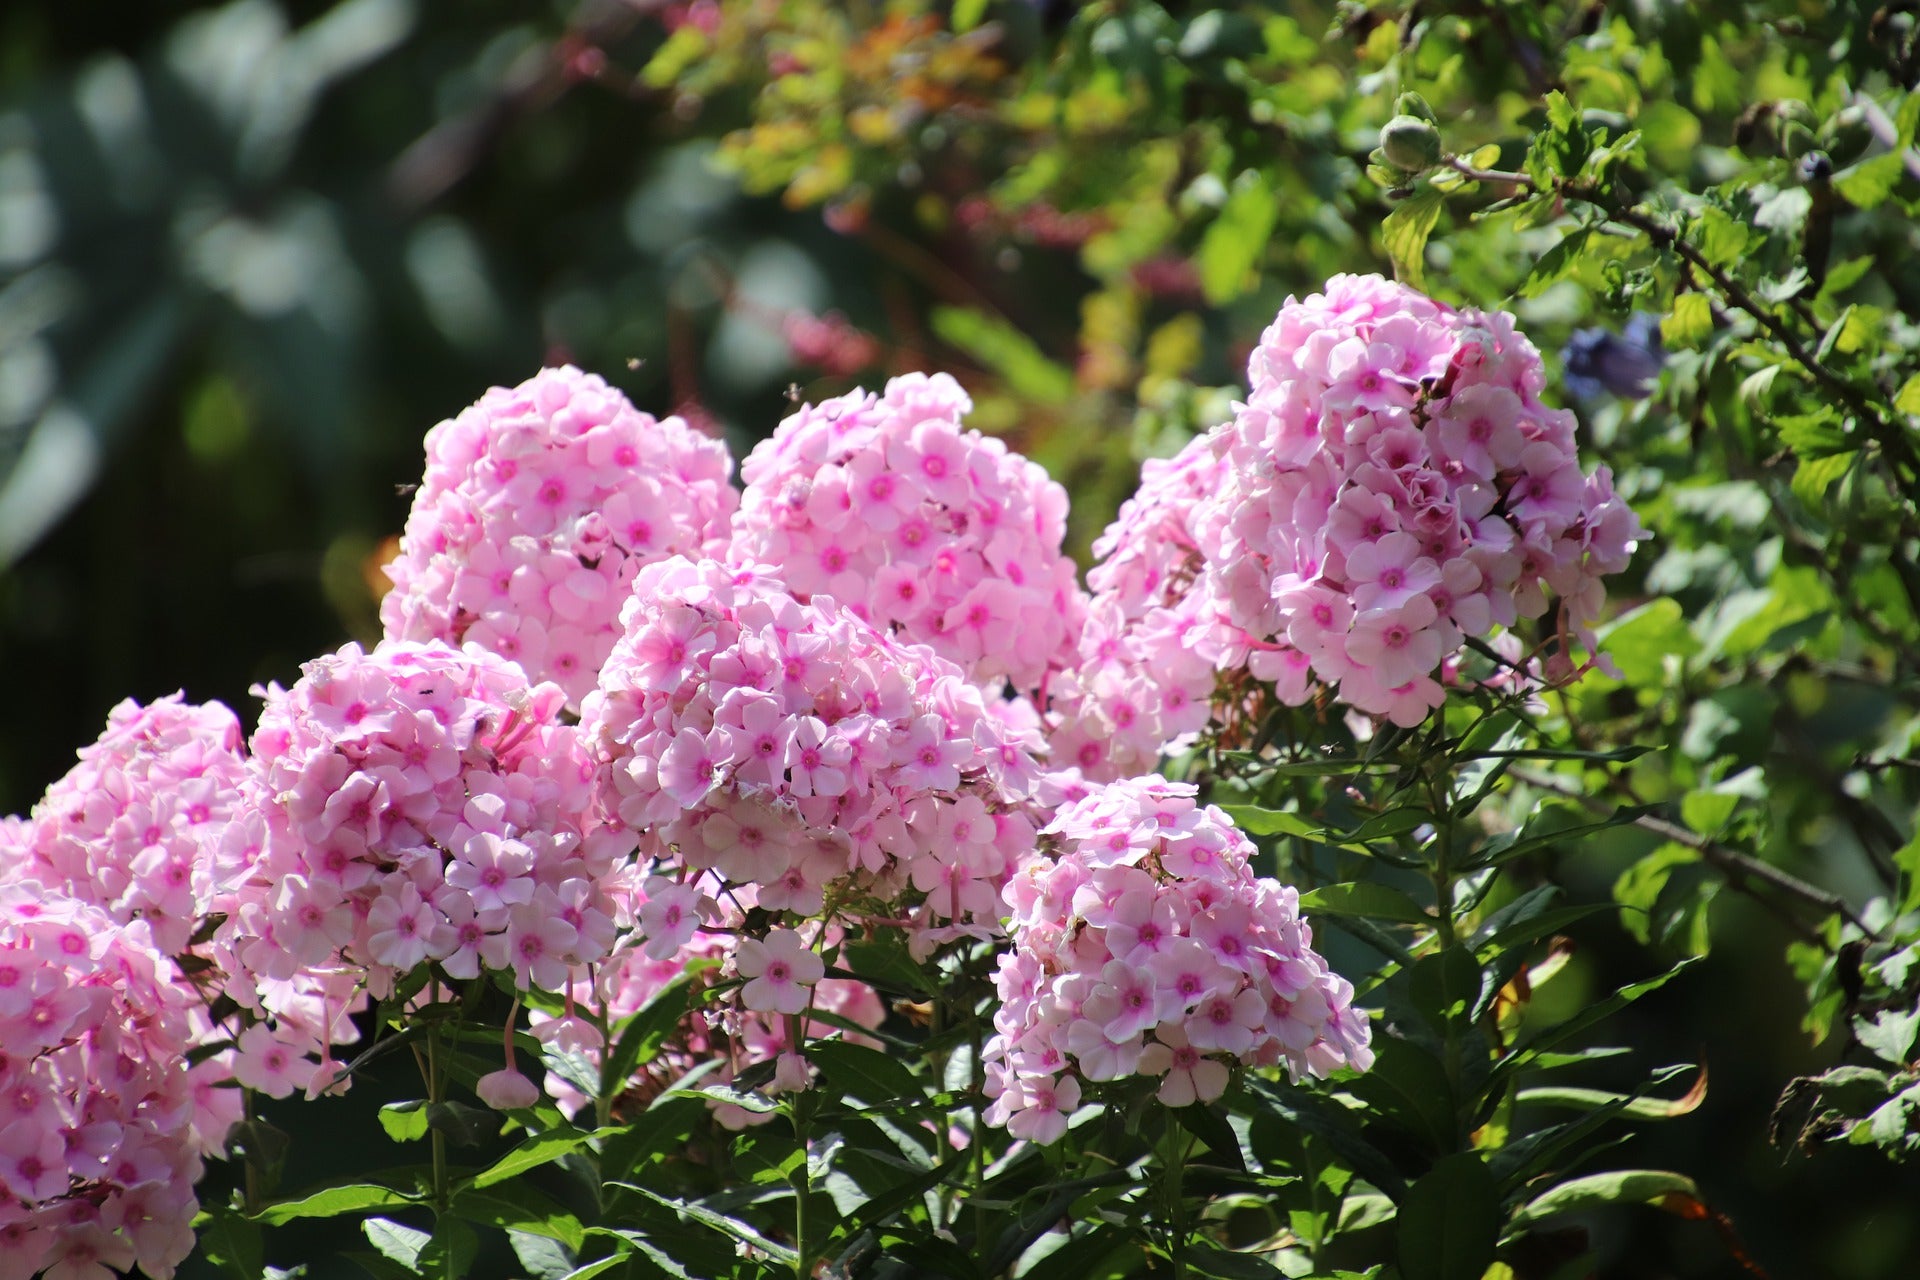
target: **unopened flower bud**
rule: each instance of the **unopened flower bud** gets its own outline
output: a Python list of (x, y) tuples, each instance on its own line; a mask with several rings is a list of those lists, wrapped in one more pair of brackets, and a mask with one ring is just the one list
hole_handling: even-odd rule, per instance
[(1380, 135), (1380, 151), (1387, 161), (1398, 169), (1410, 173), (1420, 173), (1438, 164), (1441, 158), (1442, 146), (1439, 132), (1431, 122), (1409, 115), (1399, 115), (1390, 120), (1383, 128)]
[(504, 1069), (482, 1076), (476, 1084), (476, 1093), (482, 1102), (496, 1110), (506, 1111), (530, 1108), (539, 1101), (540, 1090), (531, 1079), (515, 1070)]
[(1397, 116), (1411, 116), (1432, 123), (1438, 123), (1437, 118), (1431, 106), (1420, 93), (1408, 91), (1399, 95), (1396, 99), (1394, 108)]

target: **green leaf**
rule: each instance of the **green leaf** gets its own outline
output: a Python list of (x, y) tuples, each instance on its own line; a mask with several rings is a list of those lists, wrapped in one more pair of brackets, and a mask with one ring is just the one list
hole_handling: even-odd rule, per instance
[(1316, 840), (1325, 840), (1328, 836), (1326, 828), (1295, 813), (1264, 808), (1256, 805), (1232, 804), (1219, 806), (1241, 831), (1250, 835), (1261, 836), (1285, 834)]
[(1253, 1121), (1252, 1136), (1255, 1154), (1264, 1165), (1271, 1165), (1269, 1142), (1277, 1131), (1296, 1141), (1301, 1132), (1323, 1142), (1358, 1175), (1397, 1202), (1405, 1195), (1406, 1183), (1391, 1160), (1361, 1134), (1361, 1118), (1343, 1106), (1299, 1088), (1249, 1076), (1246, 1107)]
[(1511, 1226), (1525, 1225), (1559, 1213), (1579, 1211), (1612, 1204), (1656, 1203), (1676, 1194), (1694, 1201), (1699, 1201), (1698, 1187), (1691, 1179), (1674, 1172), (1654, 1170), (1623, 1170), (1576, 1178), (1555, 1186), (1529, 1202), (1513, 1215)]
[(1696, 863), (1701, 859), (1698, 850), (1669, 840), (1621, 872), (1613, 887), (1613, 896), (1623, 909), (1621, 913), (1621, 925), (1643, 944), (1650, 940), (1652, 913), (1675, 868)]
[(1426, 924), (1432, 923), (1433, 916), (1401, 890), (1374, 881), (1361, 881), (1323, 886), (1300, 895), (1300, 907), (1303, 912), (1356, 916)]
[(971, 1156), (963, 1151), (940, 1165), (917, 1173), (898, 1182), (871, 1198), (837, 1224), (833, 1234), (835, 1239), (852, 1239), (864, 1231), (879, 1226), (907, 1206), (919, 1203), (926, 1192), (938, 1186), (948, 1177), (965, 1169)]
[(1666, 667), (1670, 663), (1680, 669), (1700, 648), (1678, 601), (1665, 596), (1623, 614), (1600, 634), (1601, 647), (1620, 669), (1625, 682), (1631, 686), (1653, 689), (1664, 684)]
[(498, 1190), (468, 1188), (454, 1191), (451, 1206), (453, 1214), (475, 1224), (520, 1231), (557, 1240), (577, 1251), (584, 1238), (582, 1225), (575, 1216), (544, 1194), (522, 1182)]
[(1709, 299), (1703, 293), (1689, 292), (1676, 296), (1671, 313), (1661, 321), (1661, 332), (1664, 343), (1669, 349), (1684, 349), (1699, 346), (1712, 332), (1714, 323)]
[(261, 1275), (265, 1263), (260, 1226), (229, 1206), (215, 1206), (199, 1214), (193, 1225), (199, 1249), (206, 1259), (241, 1280), (254, 1280)]
[(1454, 945), (1420, 957), (1407, 971), (1407, 994), (1415, 1009), (1439, 1030), (1449, 1021), (1464, 1023), (1469, 1021), (1480, 1006), (1484, 981), (1482, 972), (1473, 951), (1469, 947)]
[(878, 1050), (844, 1041), (826, 1040), (809, 1044), (805, 1055), (819, 1067), (825, 1080), (843, 1095), (874, 1105), (906, 1099), (916, 1103), (926, 1102), (926, 1092), (922, 1083), (903, 1061)]
[(1394, 809), (1373, 816), (1344, 836), (1347, 840), (1362, 844), (1410, 834), (1436, 822), (1435, 815), (1424, 809), (1407, 807)]
[(987, 11), (990, 0), (955, 0), (951, 12), (950, 21), (952, 30), (958, 33), (965, 33), (978, 26)]
[(675, 1097), (693, 1097), (734, 1106), (755, 1114), (770, 1114), (778, 1109), (778, 1104), (765, 1095), (724, 1085), (712, 1085), (686, 1089), (670, 1089), (666, 1096)]
[(1580, 255), (1586, 247), (1592, 234), (1591, 228), (1581, 227), (1569, 233), (1537, 260), (1517, 292), (1523, 297), (1535, 297), (1570, 273), (1579, 263)]
[(1858, 461), (1860, 456), (1857, 450), (1817, 457), (1800, 459), (1789, 484), (1796, 497), (1809, 506), (1816, 507), (1822, 503), (1827, 493)]
[(1887, 1148), (1898, 1157), (1920, 1145), (1920, 1136), (1915, 1135), (1910, 1119), (1913, 1112), (1920, 1107), (1920, 1082), (1910, 1086), (1875, 1110), (1864, 1123), (1855, 1126), (1847, 1135), (1853, 1144), (1871, 1144)]
[(1003, 378), (1011, 392), (1033, 402), (1058, 407), (1070, 403), (1076, 390), (1073, 372), (1047, 358), (1031, 338), (1003, 319), (959, 307), (934, 307), (929, 320), (935, 336), (979, 361)]
[(577, 1149), (588, 1141), (592, 1135), (576, 1130), (559, 1130), (529, 1137), (489, 1168), (475, 1175), (468, 1186), (479, 1189), (496, 1185), (529, 1170), (551, 1162)]
[(763, 1251), (776, 1262), (791, 1268), (797, 1258), (794, 1250), (769, 1238), (749, 1224), (693, 1201), (671, 1199), (638, 1184), (621, 1182), (613, 1184), (634, 1192), (649, 1202), (672, 1211), (686, 1221), (705, 1226), (724, 1236)]
[(1553, 130), (1563, 133), (1570, 133), (1578, 129), (1580, 121), (1579, 112), (1565, 93), (1557, 89), (1549, 92), (1546, 96), (1545, 103), (1548, 123)]
[(426, 1109), (426, 1123), (431, 1130), (444, 1134), (447, 1140), (456, 1146), (471, 1147), (478, 1146), (498, 1136), (502, 1127), (502, 1118), (497, 1112), (450, 1100), (430, 1104)]
[(1432, 1152), (1455, 1149), (1463, 1135), (1452, 1083), (1444, 1066), (1431, 1052), (1409, 1040), (1392, 1035), (1375, 1037), (1376, 1059), (1371, 1069), (1350, 1083), (1349, 1089), (1383, 1116), (1421, 1139)]
[(1255, 278), (1255, 270), (1267, 251), (1278, 214), (1278, 199), (1264, 174), (1250, 168), (1236, 180), (1233, 191), (1201, 241), (1194, 259), (1206, 299), (1216, 307), (1245, 293)]
[(1895, 407), (1899, 412), (1911, 416), (1920, 416), (1920, 374), (1914, 374), (1903, 383), (1895, 400)]
[[(691, 1271), (677, 1259), (657, 1246), (642, 1232), (627, 1228), (589, 1228), (589, 1234), (619, 1240), (625, 1248), (610, 1258), (587, 1264), (570, 1273), (564, 1280), (591, 1280), (617, 1266), (626, 1266), (633, 1253), (639, 1253), (672, 1280), (707, 1280), (705, 1275)], [(683, 1248), (683, 1242), (675, 1241), (676, 1248)]]
[(464, 1277), (470, 1274), (479, 1249), (479, 1238), (472, 1228), (456, 1216), (445, 1216), (436, 1225), (436, 1230), (419, 1255), (419, 1268), (423, 1275)]
[(389, 1137), (396, 1141), (409, 1141), (424, 1137), (428, 1133), (427, 1104), (424, 1099), (386, 1104), (379, 1111), (379, 1121)]
[(852, 974), (882, 990), (912, 995), (938, 994), (924, 970), (916, 964), (897, 941), (852, 941), (843, 945), (840, 952), (840, 961)]
[(412, 1272), (418, 1273), (420, 1254), (432, 1238), (431, 1233), (402, 1225), (386, 1218), (374, 1217), (362, 1222), (362, 1229), (370, 1243), (380, 1254)]
[(1603, 1021), (1621, 1009), (1663, 986), (1698, 962), (1700, 957), (1691, 955), (1663, 973), (1643, 981), (1622, 986), (1606, 998), (1588, 1005), (1561, 1023), (1526, 1036), (1495, 1066), (1490, 1088), (1503, 1076), (1529, 1064), (1544, 1051)]
[(563, 1280), (575, 1270), (575, 1261), (572, 1252), (559, 1242), (550, 1238), (519, 1231), (508, 1231), (509, 1242), (517, 1258), (531, 1280)]
[(1425, 252), (1427, 243), (1438, 222), (1444, 203), (1444, 195), (1430, 186), (1400, 204), (1381, 224), (1381, 242), (1391, 261), (1396, 279), (1415, 289), (1424, 289)]
[(1490, 1170), (1475, 1152), (1461, 1152), (1444, 1158), (1411, 1186), (1397, 1216), (1395, 1232), (1397, 1261), (1405, 1280), (1479, 1280), (1492, 1262), (1500, 1231), (1500, 1210), (1497, 1186)]
[(1904, 175), (1904, 154), (1896, 150), (1863, 160), (1836, 174), (1831, 182), (1836, 192), (1858, 208), (1871, 209), (1886, 201), (1892, 194)]
[(1861, 1045), (1883, 1060), (1896, 1066), (1905, 1067), (1912, 1059), (1916, 1036), (1920, 1034), (1920, 1007), (1906, 1011), (1884, 1010), (1877, 1013), (1871, 1022), (1864, 1018), (1854, 1019), (1854, 1032)]
[(1515, 1096), (1517, 1104), (1557, 1107), (1581, 1111), (1615, 1108), (1617, 1114), (1632, 1119), (1652, 1121), (1665, 1120), (1692, 1113), (1705, 1099), (1707, 1088), (1707, 1072), (1702, 1068), (1693, 1087), (1680, 1097), (1672, 1100), (1640, 1094), (1622, 1094), (1592, 1088), (1543, 1086), (1519, 1090)]
[(253, 1220), (271, 1226), (302, 1218), (323, 1218), (420, 1203), (420, 1198), (381, 1185), (365, 1183), (348, 1183), (321, 1188), (299, 1198), (267, 1205), (253, 1215)]
[(685, 1020), (692, 1007), (690, 996), (695, 980), (694, 975), (685, 975), (672, 981), (641, 1009), (625, 1020), (618, 1032), (613, 1053), (606, 1057), (601, 1074), (601, 1093), (611, 1096), (624, 1086), (638, 1067), (653, 1061), (666, 1041)]
[(1229, 1250), (1203, 1237), (1177, 1251), (1176, 1256), (1196, 1273), (1226, 1280), (1280, 1280), (1288, 1274), (1263, 1255)]

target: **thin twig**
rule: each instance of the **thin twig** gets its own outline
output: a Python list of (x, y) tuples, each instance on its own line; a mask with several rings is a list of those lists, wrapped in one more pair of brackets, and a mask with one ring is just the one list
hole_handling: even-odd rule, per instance
[[(1811, 884), (1780, 869), (1656, 815), (1646, 814), (1633, 818), (1634, 825), (1699, 852), (1704, 860), (1737, 881), (1755, 880), (1828, 913), (1837, 914), (1871, 938), (1878, 935), (1841, 896)], [(1510, 771), (1516, 779), (1572, 799), (1597, 816), (1613, 813), (1614, 807), (1600, 797), (1587, 794), (1570, 781), (1519, 767)]]

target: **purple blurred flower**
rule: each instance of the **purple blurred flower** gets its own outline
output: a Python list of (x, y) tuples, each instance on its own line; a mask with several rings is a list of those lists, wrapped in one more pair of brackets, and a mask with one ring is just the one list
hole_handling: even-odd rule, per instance
[(1567, 389), (1580, 399), (1593, 399), (1608, 393), (1622, 398), (1639, 399), (1651, 393), (1665, 362), (1659, 337), (1659, 318), (1651, 313), (1635, 312), (1617, 334), (1598, 328), (1577, 330), (1561, 353)]

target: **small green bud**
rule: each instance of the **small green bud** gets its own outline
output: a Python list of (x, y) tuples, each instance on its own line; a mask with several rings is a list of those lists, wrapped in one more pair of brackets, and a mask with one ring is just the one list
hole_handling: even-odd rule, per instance
[(1423, 96), (1416, 92), (1409, 91), (1399, 95), (1395, 104), (1395, 111), (1397, 116), (1412, 116), (1430, 123), (1438, 123), (1435, 113)]
[(1834, 158), (1836, 164), (1850, 163), (1866, 150), (1875, 138), (1863, 108), (1851, 106), (1841, 109), (1828, 119), (1819, 131), (1819, 140), (1823, 148)]
[(1442, 155), (1441, 135), (1432, 122), (1409, 115), (1397, 115), (1383, 127), (1380, 136), (1380, 151), (1389, 163), (1406, 173), (1417, 174), (1438, 165)]
[(1817, 148), (1817, 140), (1813, 132), (1799, 121), (1782, 119), (1779, 126), (1778, 150), (1784, 159), (1797, 160), (1810, 154)]

